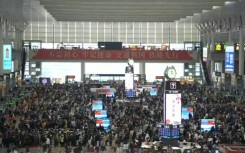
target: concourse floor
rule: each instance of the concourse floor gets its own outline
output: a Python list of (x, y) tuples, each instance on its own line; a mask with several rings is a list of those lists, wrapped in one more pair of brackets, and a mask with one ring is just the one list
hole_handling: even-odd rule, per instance
[[(52, 148), (52, 153), (65, 153), (65, 148), (61, 147), (55, 147), (57, 148)], [(40, 147), (36, 147), (34, 148), (30, 148), (30, 153), (44, 153), (42, 148)], [(114, 153), (112, 152), (110, 147), (108, 147), (107, 146), (106, 151), (101, 151), (98, 153)], [(24, 148), (20, 148), (22, 149), (17, 149), (18, 153), (26, 153), (26, 149)], [(0, 148), (0, 153), (7, 153), (7, 149), (3, 148)], [(91, 153), (93, 152), (88, 152), (83, 151), (83, 152), (80, 153)], [(94, 151), (93, 153), (95, 153)]]

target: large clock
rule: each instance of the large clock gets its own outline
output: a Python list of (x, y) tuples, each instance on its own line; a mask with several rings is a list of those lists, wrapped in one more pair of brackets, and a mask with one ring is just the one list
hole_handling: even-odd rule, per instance
[(166, 68), (164, 73), (166, 78), (169, 80), (171, 80), (175, 78), (177, 74), (177, 72), (174, 66), (170, 67), (168, 67)]

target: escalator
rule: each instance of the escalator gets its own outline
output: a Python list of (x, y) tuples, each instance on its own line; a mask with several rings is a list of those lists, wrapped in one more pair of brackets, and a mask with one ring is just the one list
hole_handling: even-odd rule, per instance
[(21, 73), (22, 79), (23, 80), (25, 76), (26, 59), (26, 53), (25, 48), (22, 49), (21, 58), (21, 71), (22, 75)]
[(200, 53), (199, 56), (199, 61), (201, 65), (202, 73), (203, 76), (205, 80), (206, 85), (209, 86), (211, 85), (211, 81), (207, 65), (207, 63), (203, 61), (203, 55), (201, 50), (198, 52)]

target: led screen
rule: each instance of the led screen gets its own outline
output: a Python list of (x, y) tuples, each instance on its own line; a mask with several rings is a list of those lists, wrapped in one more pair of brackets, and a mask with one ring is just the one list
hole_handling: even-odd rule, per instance
[(129, 97), (136, 97), (136, 91), (134, 90), (126, 90), (126, 96)]
[(43, 78), (39, 78), (39, 83), (44, 84), (50, 84), (51, 83), (51, 79), (49, 78), (41, 77)]
[(103, 118), (105, 119), (97, 119), (96, 122), (96, 126), (99, 127), (100, 125), (104, 127), (104, 129), (108, 129), (110, 125), (110, 120), (107, 118)]
[(11, 44), (4, 44), (3, 47), (3, 69), (6, 70), (12, 70), (12, 48)]
[(107, 118), (107, 110), (101, 110), (99, 111), (95, 111), (95, 118)]
[(177, 125), (181, 124), (181, 94), (179, 93), (177, 94), (166, 94), (165, 105), (165, 122), (168, 126), (170, 124)]
[(182, 118), (182, 119), (187, 120), (189, 119), (189, 115), (191, 115), (193, 118), (194, 113), (193, 112), (193, 108), (182, 108), (182, 116), (181, 114)]
[(115, 93), (113, 92), (106, 92), (106, 97), (115, 97)]
[(150, 91), (150, 95), (153, 96), (157, 96), (158, 90), (157, 88), (151, 88)]
[(213, 128), (215, 128), (215, 119), (201, 119), (201, 132), (209, 131)]
[(176, 128), (165, 127), (160, 129), (160, 134), (162, 138), (179, 138), (180, 135), (179, 130), (180, 129)]
[(93, 100), (92, 105), (92, 110), (102, 110), (103, 108), (103, 104), (101, 100)]

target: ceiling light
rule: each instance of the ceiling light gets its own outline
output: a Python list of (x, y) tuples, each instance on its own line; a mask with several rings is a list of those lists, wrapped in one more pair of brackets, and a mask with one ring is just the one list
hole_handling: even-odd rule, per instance
[(226, 1), (225, 4), (226, 5), (234, 4), (236, 2), (230, 1)]
[(221, 6), (213, 6), (212, 9), (217, 9), (221, 8)]
[(206, 13), (210, 11), (209, 10), (202, 10), (202, 13)]

